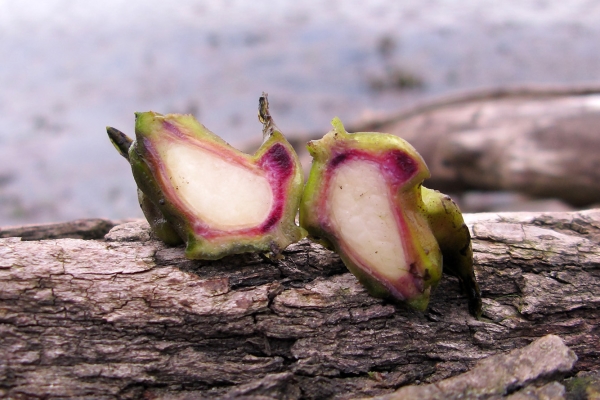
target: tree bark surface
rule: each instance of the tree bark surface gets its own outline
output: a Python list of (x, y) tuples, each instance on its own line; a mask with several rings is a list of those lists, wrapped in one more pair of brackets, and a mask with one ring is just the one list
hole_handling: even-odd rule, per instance
[(0, 238), (0, 397), (172, 398), (234, 397), (316, 398), (384, 395), (408, 384), (436, 382), (469, 370), (482, 358), (520, 348), (547, 334), (557, 334), (578, 357), (574, 372), (600, 369), (600, 209), (570, 213), (535, 214), (527, 213), (465, 215), (472, 234), (476, 272), (483, 296), (483, 317), (478, 321), (468, 314), (466, 297), (462, 294), (457, 279), (446, 275), (434, 294), (428, 310), (423, 313), (371, 297), (347, 271), (336, 254), (306, 240), (290, 246), (279, 260), (256, 254), (233, 256), (217, 261), (186, 261), (181, 247), (168, 247), (153, 239), (144, 220), (117, 225), (103, 238), (80, 239), (68, 238), (26, 241), (16, 238)]

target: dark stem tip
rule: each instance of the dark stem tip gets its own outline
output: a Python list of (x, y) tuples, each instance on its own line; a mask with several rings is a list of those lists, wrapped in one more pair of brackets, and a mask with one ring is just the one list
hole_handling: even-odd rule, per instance
[(109, 138), (114, 146), (121, 155), (129, 161), (129, 157), (128, 153), (133, 141), (127, 135), (120, 131), (115, 128), (107, 127), (107, 131)]
[(268, 93), (263, 92), (261, 97), (259, 99), (258, 117), (259, 121), (263, 124), (263, 136), (270, 135), (274, 129), (274, 123), (269, 111)]

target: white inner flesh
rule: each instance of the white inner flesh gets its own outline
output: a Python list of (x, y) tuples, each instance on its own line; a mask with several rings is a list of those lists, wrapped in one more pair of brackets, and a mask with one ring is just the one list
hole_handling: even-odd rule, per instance
[(211, 228), (222, 229), (236, 229), (252, 227), (260, 224), (268, 217), (273, 201), (272, 191), (266, 176), (258, 170), (250, 170), (239, 165), (229, 162), (206, 150), (181, 144), (169, 144), (165, 156), (165, 161), (170, 180), (177, 193), (196, 215), (209, 224)]
[(337, 168), (330, 182), (329, 199), (332, 222), (338, 233), (340, 239), (345, 243), (346, 249), (357, 255), (373, 269), (389, 279), (397, 278), (407, 273), (406, 268), (405, 256), (390, 200), (389, 190), (378, 166), (372, 162), (361, 160), (353, 160), (344, 163)]

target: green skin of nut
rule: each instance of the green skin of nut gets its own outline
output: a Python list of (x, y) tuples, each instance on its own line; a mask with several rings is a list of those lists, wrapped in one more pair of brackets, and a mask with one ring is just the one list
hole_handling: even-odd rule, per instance
[[(309, 142), (308, 149), (313, 158), (313, 163), (300, 205), (300, 223), (314, 240), (339, 253), (343, 262), (373, 296), (403, 302), (418, 310), (425, 310), (428, 304), (430, 293), (437, 285), (441, 277), (443, 255), (443, 266), (452, 274), (457, 276), (468, 293), (470, 313), (477, 317), (481, 316), (481, 300), (473, 269), (470, 235), (458, 206), (447, 196), (422, 186), (422, 181), (429, 177), (429, 172), (423, 160), (413, 147), (405, 141), (393, 135), (368, 132), (348, 134), (341, 123), (336, 117), (332, 123), (335, 128), (321, 140)], [(318, 204), (326, 188), (324, 176), (332, 156), (332, 150), (335, 146), (363, 150), (375, 153), (398, 149), (409, 155), (415, 161), (419, 171), (399, 189), (396, 198), (399, 207), (403, 207), (403, 212), (411, 214), (417, 223), (408, 230), (409, 235), (400, 236), (412, 242), (415, 248), (426, 247), (433, 237), (436, 242), (434, 251), (416, 252), (421, 271), (428, 269), (423, 279), (423, 292), (410, 298), (401, 298), (389, 289), (394, 284), (385, 281), (355, 263), (351, 255), (345, 252), (336, 234), (324, 225), (319, 216)]]
[(482, 311), (482, 305), (480, 291), (473, 269), (473, 256), (470, 233), (464, 221), (459, 208), (450, 197), (438, 191), (429, 189), (421, 186), (421, 192), (426, 217), (439, 245), (443, 255), (444, 267), (448, 273), (458, 278), (469, 300), (469, 310), (472, 315), (480, 318)]
[(292, 159), (293, 171), (287, 184), (281, 219), (273, 228), (255, 235), (234, 234), (213, 240), (207, 240), (193, 230), (194, 220), (189, 211), (178, 208), (175, 204), (173, 191), (161, 185), (158, 172), (158, 166), (153, 164), (156, 159), (146, 147), (144, 143), (152, 143), (153, 139), (166, 134), (162, 123), (166, 119), (179, 130), (185, 130), (187, 135), (200, 141), (208, 142), (231, 149), (227, 143), (200, 124), (190, 115), (179, 115), (173, 114), (164, 116), (153, 112), (136, 113), (136, 140), (129, 144), (128, 151), (124, 154), (125, 144), (119, 142), (120, 138), (115, 139), (115, 134), (109, 129), (111, 140), (119, 152), (129, 160), (138, 189), (138, 196), (141, 207), (155, 235), (166, 243), (173, 245), (186, 242), (186, 258), (211, 260), (219, 259), (228, 255), (249, 252), (277, 252), (305, 236), (306, 232), (294, 223), (303, 184), (303, 176), (299, 161), (292, 147), (274, 125), (265, 108), (267, 118), (263, 119), (265, 139), (259, 150), (250, 158), (254, 161), (258, 160), (276, 144), (282, 145)]
[[(177, 233), (165, 218), (162, 213), (154, 203), (138, 188), (137, 191), (139, 204), (154, 234), (161, 240), (170, 245), (176, 245), (184, 243)], [(126, 135), (115, 128), (107, 127), (107, 131), (112, 144), (121, 155), (130, 163), (129, 152), (134, 142)]]

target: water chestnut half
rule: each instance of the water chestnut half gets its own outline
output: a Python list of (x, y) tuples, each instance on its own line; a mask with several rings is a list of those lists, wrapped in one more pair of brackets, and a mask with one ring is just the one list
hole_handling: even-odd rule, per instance
[(421, 311), (427, 307), (431, 293), (441, 278), (443, 264), (448, 264), (448, 268), (457, 275), (468, 289), (471, 311), (475, 316), (481, 314), (481, 302), (472, 264), (470, 237), (459, 209), (446, 195), (422, 187), (422, 181), (429, 177), (429, 171), (423, 159), (411, 145), (397, 136), (371, 132), (347, 133), (338, 118), (333, 120), (334, 129), (319, 140), (308, 142), (308, 149), (314, 160), (300, 206), (300, 223), (311, 236), (325, 245), (336, 250), (349, 270), (353, 273), (372, 295), (404, 302)]
[(182, 240), (186, 245), (185, 255), (191, 259), (218, 259), (231, 254), (259, 251), (277, 252), (302, 238), (306, 233), (294, 223), (303, 184), (302, 169), (295, 151), (274, 124), (268, 110), (267, 96), (263, 94), (259, 107), (259, 119), (263, 124), (263, 143), (254, 155), (247, 155), (232, 147), (189, 115), (171, 114), (164, 115), (153, 112), (136, 113), (135, 141), (127, 140), (126, 136), (113, 128), (108, 128), (109, 137), (119, 152), (129, 160), (139, 191), (140, 204), (155, 234), (167, 243), (174, 244)]

